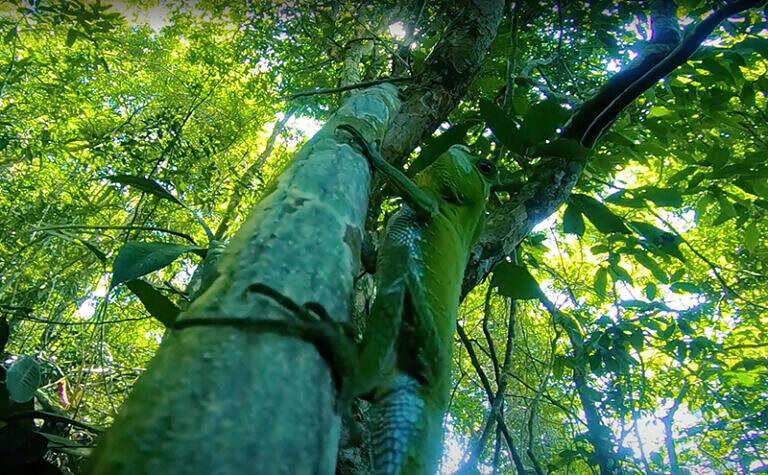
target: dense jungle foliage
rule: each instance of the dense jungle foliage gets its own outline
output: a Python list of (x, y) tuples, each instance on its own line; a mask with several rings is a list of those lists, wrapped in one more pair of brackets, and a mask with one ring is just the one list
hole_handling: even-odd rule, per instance
[[(684, 0), (658, 2), (525, 0), (507, 3), (487, 54), (447, 114), (423, 118), (429, 138), (386, 157), (412, 173), (453, 143), (462, 143), (499, 166), (502, 180), (493, 189), (488, 212), (513, 216), (509, 206), (537, 176), (541, 154), (578, 155), (585, 166), (574, 171), (575, 186), (565, 202), (552, 194), (547, 203), (525, 202), (533, 227), (500, 247), (516, 218), (495, 222), (483, 244), (499, 256), (490, 275), (477, 261), (469, 264), (478, 274), (460, 308), (453, 367), (453, 394), (445, 425), (442, 472), (477, 469), (482, 473), (605, 473), (604, 458), (616, 459), (626, 473), (762, 473), (768, 471), (768, 244), (768, 19), (764, 3)], [(155, 353), (168, 324), (156, 318), (190, 304), (189, 280), (208, 249), (228, 240), (298, 150), (351, 93), (378, 82), (390, 81), (405, 91), (444, 87), (445, 83), (417, 83), (448, 53), (436, 45), (471, 13), (472, 1), (319, 2), (289, 1), (113, 4), (60, 0), (0, 4), (0, 381), (0, 461), (36, 473), (80, 473), (88, 455)], [(672, 44), (685, 39), (717, 11), (735, 3), (746, 5), (711, 29), (690, 58), (642, 90), (590, 140), (551, 151), (553, 140), (615, 74), (631, 69), (663, 44), (660, 32), (672, 22)], [(374, 242), (398, 202), (385, 197), (372, 195), (368, 230)], [(358, 324), (372, 293), (369, 275), (358, 280)], [(354, 472), (354, 447), (344, 446), (340, 459)]]

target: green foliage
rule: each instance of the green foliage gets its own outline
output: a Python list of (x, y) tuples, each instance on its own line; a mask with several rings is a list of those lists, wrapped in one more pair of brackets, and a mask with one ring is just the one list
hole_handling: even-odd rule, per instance
[(147, 312), (167, 327), (171, 327), (181, 310), (167, 297), (153, 286), (142, 280), (138, 279), (126, 281), (126, 285), (142, 303)]
[(7, 370), (6, 377), (6, 386), (11, 401), (21, 403), (31, 400), (40, 382), (40, 368), (37, 362), (32, 358), (28, 356), (24, 356), (11, 364)]
[(424, 146), (421, 152), (417, 158), (413, 160), (407, 171), (407, 176), (413, 177), (432, 163), (443, 153), (454, 144), (461, 144), (465, 142), (466, 137), (468, 130), (479, 123), (474, 120), (470, 120), (453, 126), (451, 128), (439, 135), (430, 139)]
[(113, 288), (121, 283), (137, 279), (147, 274), (161, 269), (169, 265), (184, 253), (203, 249), (195, 246), (185, 246), (161, 242), (127, 242), (120, 250), (114, 261), (112, 279), (110, 287)]
[(537, 283), (525, 267), (507, 262), (503, 262), (495, 266), (491, 285), (498, 288), (501, 295), (519, 300), (534, 299), (539, 297), (540, 291)]
[(628, 229), (620, 218), (611, 212), (610, 209), (600, 202), (588, 196), (581, 194), (573, 194), (569, 201), (570, 206), (574, 207), (576, 211), (584, 214), (589, 220), (600, 232), (607, 233), (629, 233)]
[[(576, 377), (583, 373), (584, 394), (610, 432), (612, 443), (623, 440), (625, 473), (670, 473), (668, 452), (645, 428), (671, 414), (680, 467), (690, 472), (743, 473), (764, 468), (768, 429), (764, 414), (768, 381), (765, 325), (768, 249), (763, 230), (768, 226), (767, 144), (768, 66), (764, 12), (756, 9), (724, 23), (692, 58), (630, 104), (589, 152), (555, 134), (609, 77), (650, 46), (645, 2), (610, 2), (585, 8), (580, 2), (514, 2), (475, 81), (450, 116), (423, 120), (445, 124), (410, 161), (409, 174), (422, 168), (453, 143), (469, 142), (474, 152), (496, 162), (505, 178), (488, 207), (492, 216), (520, 191), (541, 157), (576, 158), (587, 165), (555, 225), (548, 219), (517, 249), (519, 266), (504, 261), (464, 302), (459, 317), (492, 390), (498, 386), (511, 322), (511, 352), (503, 414), (513, 441), (557, 473), (589, 473), (596, 450), (589, 439)], [(65, 416), (106, 425), (153, 354), (165, 328), (190, 301), (185, 288), (196, 265), (213, 238), (228, 239), (308, 134), (292, 124), (277, 136), (273, 153), (261, 158), (277, 116), (297, 107), (302, 118), (323, 121), (339, 103), (338, 94), (286, 99), (296, 92), (337, 87), (348, 47), (375, 35), (357, 70), (363, 80), (417, 74), (461, 8), (449, 2), (427, 2), (417, 16), (376, 5), (357, 8), (299, 3), (288, 13), (280, 1), (247, 6), (200, 5), (206, 16), (177, 5), (166, 9), (167, 17), (153, 28), (99, 3), (59, 1), (0, 6), (0, 211), (0, 351), (3, 357), (0, 417), (41, 407), (41, 399)], [(488, 399), (465, 347), (454, 349), (454, 395), (448, 420), (448, 441), (472, 447), (488, 415)], [(14, 431), (0, 427), (0, 446), (18, 448), (15, 466), (39, 462), (66, 438), (91, 442), (91, 434), (73, 429)], [(412, 38), (401, 43), (386, 32), (393, 17), (419, 18)], [(698, 23), (718, 2), (680, 1), (678, 13)], [(84, 457), (59, 450), (55, 464), (77, 472)], [(555, 320), (539, 302), (537, 283), (563, 315)], [(485, 472), (493, 462), (494, 430), (479, 461)], [(499, 454), (500, 472), (514, 472), (503, 442)], [(21, 360), (37, 362), (39, 382), (20, 365)], [(531, 206), (548, 199), (549, 189), (529, 198)], [(635, 425), (645, 449), (639, 452)]]
[(578, 209), (576, 206), (570, 205), (566, 207), (563, 217), (563, 232), (566, 233), (575, 234), (579, 236), (583, 235), (585, 231), (585, 225), (582, 213)]

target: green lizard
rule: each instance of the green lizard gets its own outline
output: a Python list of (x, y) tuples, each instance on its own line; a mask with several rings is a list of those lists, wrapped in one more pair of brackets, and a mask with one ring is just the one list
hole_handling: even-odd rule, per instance
[(440, 458), (442, 421), (449, 397), (451, 353), (462, 279), (471, 248), (481, 229), (491, 182), (498, 173), (493, 163), (473, 157), (465, 146), (454, 145), (415, 177), (416, 184), (389, 164), (350, 126), (340, 126), (354, 135), (373, 167), (386, 175), (404, 200), (403, 208), (389, 219), (383, 242), (379, 250), (375, 277), (377, 292), (361, 347), (357, 375), (354, 379), (354, 389), (363, 393), (374, 392), (372, 405), (374, 474), (434, 474)]
[(321, 306), (310, 302), (300, 305), (265, 284), (254, 284), (248, 289), (269, 297), (290, 311), (296, 318), (286, 321), (219, 317), (187, 319), (174, 324), (177, 330), (200, 325), (235, 326), (258, 331), (293, 335), (313, 343), (328, 361), (340, 391), (340, 407), (345, 407), (352, 395), (372, 395), (374, 474), (434, 474), (440, 457), (442, 419), (448, 403), (453, 336), (463, 275), (471, 247), (481, 228), (490, 186), (497, 173), (494, 163), (474, 158), (465, 146), (455, 145), (417, 175), (415, 183), (384, 160), (351, 125), (340, 125), (339, 129), (352, 133), (373, 168), (385, 174), (404, 200), (401, 210), (390, 218), (378, 255), (375, 278), (377, 291), (365, 335), (359, 348), (354, 346), (345, 326), (333, 321)]

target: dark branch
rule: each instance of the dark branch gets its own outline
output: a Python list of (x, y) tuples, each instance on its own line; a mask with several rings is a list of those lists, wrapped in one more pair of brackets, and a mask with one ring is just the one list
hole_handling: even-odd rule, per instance
[(51, 225), (33, 229), (32, 232), (65, 229), (101, 230), (109, 230), (150, 231), (166, 233), (180, 237), (190, 242), (197, 247), (196, 241), (192, 237), (187, 234), (163, 228), (150, 226), (110, 226), (106, 225), (102, 226), (77, 225), (71, 224), (66, 224), (64, 225)]
[(298, 92), (288, 96), (283, 97), (284, 100), (290, 100), (302, 97), (324, 94), (332, 94), (369, 87), (384, 83), (399, 83), (411, 81), (414, 79), (413, 78), (407, 77), (399, 77), (397, 78), (383, 78), (375, 80), (367, 81), (340, 87), (334, 88), (319, 89), (315, 90)]

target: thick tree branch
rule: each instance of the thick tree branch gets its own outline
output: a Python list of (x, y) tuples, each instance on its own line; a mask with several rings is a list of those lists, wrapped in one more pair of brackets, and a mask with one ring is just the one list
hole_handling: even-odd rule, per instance
[[(425, 61), (423, 70), (401, 91), (402, 107), (395, 117), (381, 144), (382, 155), (391, 163), (402, 166), (412, 150), (426, 140), (447, 117), (464, 95), (479, 69), (495, 36), (502, 17), (504, 0), (463, 0), (464, 13), (456, 17)], [(385, 184), (380, 177), (375, 177), (371, 192), (367, 229), (375, 228), (383, 197), (382, 188)]]
[[(600, 400), (595, 398), (589, 388), (587, 379), (588, 369), (585, 364), (573, 369), (572, 379), (575, 385), (586, 421), (588, 438), (594, 449), (596, 460), (600, 468), (601, 475), (615, 475), (623, 473), (611, 439), (612, 433), (611, 429), (603, 423), (598, 407)], [(550, 314), (553, 321), (564, 330), (576, 355), (583, 354), (584, 350), (584, 338), (573, 320), (561, 313), (553, 303), (542, 294), (539, 299)]]
[(466, 0), (464, 14), (457, 17), (425, 61), (425, 70), (402, 93), (403, 105), (386, 134), (382, 146), (382, 153), (388, 161), (401, 164), (411, 151), (432, 134), (459, 102), (480, 67), (489, 47), (495, 36), (501, 20), (504, 4), (503, 0)]
[(665, 438), (665, 448), (666, 446), (670, 466), (670, 470), (673, 475), (681, 475), (682, 473), (677, 455), (673, 433), (673, 429), (674, 417), (689, 387), (689, 383), (686, 381), (683, 385), (674, 401), (673, 406), (670, 408), (665, 416), (661, 418), (664, 426)]

